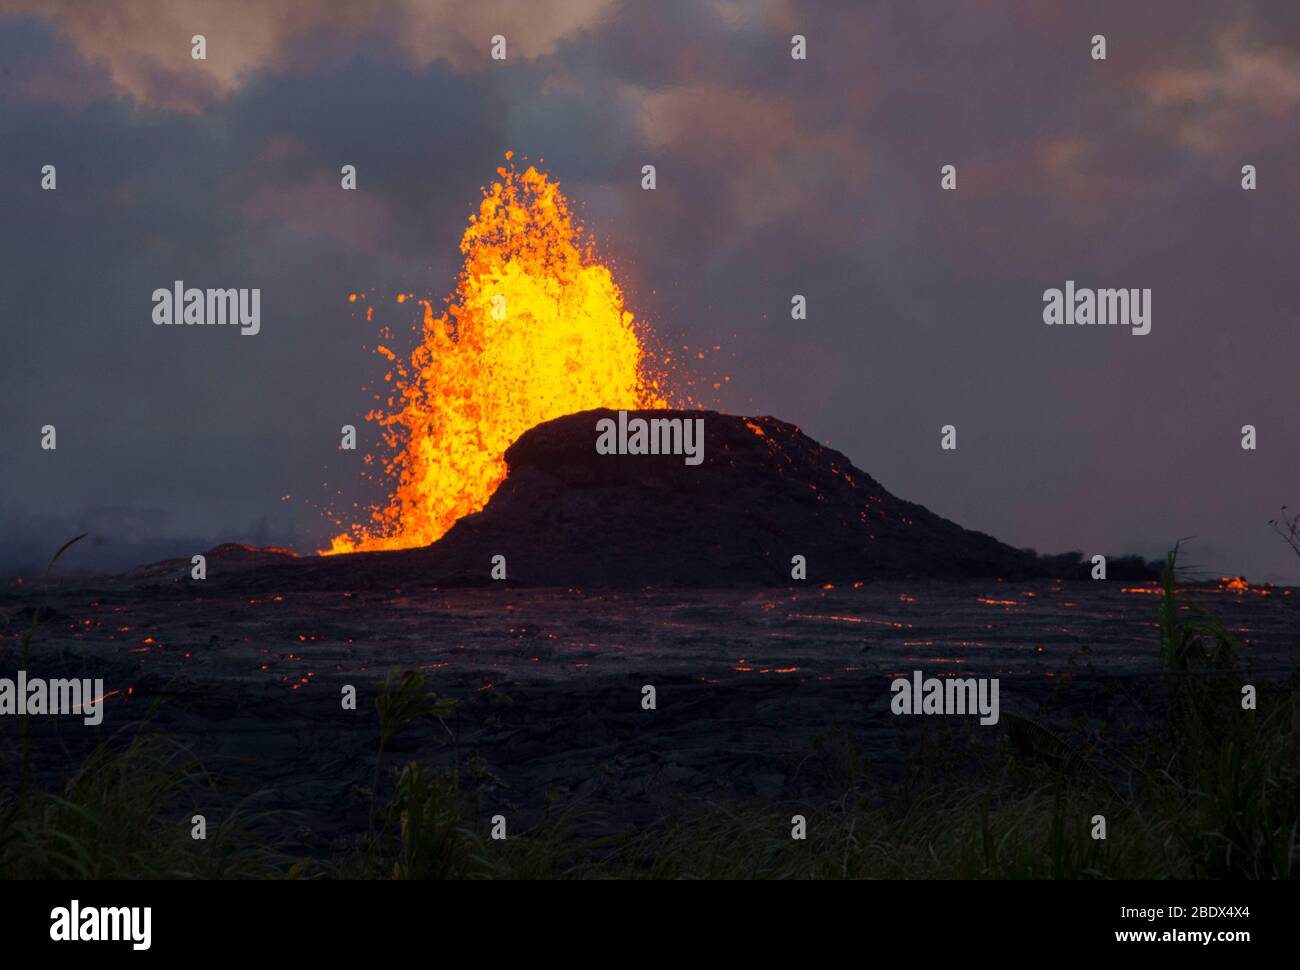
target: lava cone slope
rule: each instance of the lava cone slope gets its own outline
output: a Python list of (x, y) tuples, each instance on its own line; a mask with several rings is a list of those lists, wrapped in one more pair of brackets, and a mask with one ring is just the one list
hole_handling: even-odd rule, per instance
[(840, 583), (881, 579), (1033, 577), (1045, 572), (1036, 556), (960, 526), (893, 495), (841, 453), (817, 443), (790, 424), (771, 417), (743, 417), (708, 411), (633, 411), (626, 418), (703, 420), (703, 461), (690, 465), (682, 454), (599, 454), (596, 447), (600, 419), (618, 420), (618, 411), (592, 410), (545, 422), (524, 433), (505, 453), (509, 474), (483, 510), (460, 520), (443, 538), (428, 547), (404, 551), (307, 558), (257, 571), (270, 583), (332, 588), (488, 585), (494, 556), (505, 556), (506, 583), (519, 585), (628, 587), (672, 585), (720, 587), (794, 585), (792, 559), (804, 556), (807, 583)]

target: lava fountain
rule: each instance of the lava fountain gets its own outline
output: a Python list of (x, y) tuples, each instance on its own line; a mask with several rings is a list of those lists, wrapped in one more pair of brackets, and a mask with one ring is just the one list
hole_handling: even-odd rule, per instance
[(635, 409), (668, 406), (657, 378), (651, 376), (648, 355), (609, 268), (598, 260), (556, 182), (532, 165), (520, 172), (513, 165), (496, 169), (499, 179), (487, 189), (460, 242), (464, 263), (456, 291), (441, 316), (424, 300), (423, 340), (405, 363), (383, 345), (377, 350), (396, 364), (386, 377), (390, 387), (387, 405), (366, 415), (380, 424), (390, 455), (383, 468), (393, 487), (385, 505), (372, 507), (369, 519), (334, 537), (325, 554), (420, 547), (441, 538), (459, 518), (483, 508), (506, 475), (505, 450), (520, 434), (541, 422), (591, 408)]

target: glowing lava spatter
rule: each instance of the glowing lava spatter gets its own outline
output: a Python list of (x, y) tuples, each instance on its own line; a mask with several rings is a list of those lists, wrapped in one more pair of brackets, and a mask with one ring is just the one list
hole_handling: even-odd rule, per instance
[(334, 538), (326, 554), (424, 546), (443, 536), (460, 517), (482, 509), (506, 475), (504, 452), (523, 432), (541, 422), (597, 406), (620, 409), (667, 407), (658, 379), (650, 377), (647, 356), (609, 268), (597, 261), (556, 182), (532, 166), (521, 172), (512, 167), (496, 169), (500, 179), (488, 188), (459, 245), (465, 259), (455, 295), (441, 316), (424, 300), (423, 343), (387, 376), (392, 386), (387, 409), (366, 415), (381, 424), (393, 455), (384, 468), (395, 485), (386, 505), (371, 509), (371, 519)]

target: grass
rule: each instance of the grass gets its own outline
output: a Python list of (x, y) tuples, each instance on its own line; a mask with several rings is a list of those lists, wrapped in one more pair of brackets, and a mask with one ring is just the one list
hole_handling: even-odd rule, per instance
[[(921, 749), (901, 781), (882, 786), (868, 761), (839, 730), (818, 739), (807, 756), (825, 796), (810, 804), (728, 801), (699, 805), (632, 832), (606, 826), (580, 803), (552, 803), (540, 821), (500, 842), (492, 838), (480, 795), (490, 778), (486, 764), (460, 756), (455, 703), (429, 692), (419, 672), (392, 673), (377, 687), (378, 757), (371, 784), (368, 832), (332, 859), (292, 859), (255, 841), (262, 815), (243, 803), (198, 842), (190, 837), (189, 811), (217, 783), (184, 747), (155, 734), (113, 737), (98, 746), (58, 793), (41, 790), (33, 781), (25, 729), (19, 790), (0, 797), (0, 878), (255, 878), (478, 879), (529, 878), (1290, 879), (1300, 870), (1300, 680), (1259, 685), (1254, 710), (1243, 705), (1242, 646), (1221, 623), (1187, 596), (1174, 548), (1165, 564), (1158, 616), (1166, 714), (1155, 733), (1116, 747), (1077, 731), (1064, 736), (1024, 717), (1004, 716), (1007, 729), (993, 746), (950, 735), (941, 747)], [(394, 737), (416, 723), (437, 721), (453, 750), (452, 769), (439, 772), (414, 761), (386, 771), (382, 754)], [(792, 839), (793, 815), (806, 815), (806, 839)], [(1103, 816), (1106, 838), (1093, 837)]]
[(60, 791), (48, 791), (31, 784), (21, 795), (0, 797), (0, 879), (103, 879), (214, 878), (273, 875), (280, 870), (278, 856), (249, 837), (259, 818), (249, 799), (224, 816), (201, 840), (192, 837), (194, 813), (200, 811), (192, 797), (213, 784), (184, 747), (160, 736), (138, 736), (127, 741), (113, 739), (97, 746)]
[[(29, 714), (18, 715), (19, 763), (17, 791), (0, 791), (0, 879), (115, 879), (255, 877), (276, 875), (283, 860), (272, 848), (259, 844), (252, 834), (265, 815), (253, 810), (254, 797), (242, 800), (199, 839), (194, 837), (196, 814), (201, 814), (202, 794), (219, 786), (185, 746), (160, 734), (143, 733), (135, 723), (100, 741), (58, 790), (43, 789), (35, 780)], [(31, 668), (33, 639), (42, 613), (37, 607), (21, 640), (21, 669)], [(50, 560), (45, 578), (64, 552), (85, 535), (67, 541)]]

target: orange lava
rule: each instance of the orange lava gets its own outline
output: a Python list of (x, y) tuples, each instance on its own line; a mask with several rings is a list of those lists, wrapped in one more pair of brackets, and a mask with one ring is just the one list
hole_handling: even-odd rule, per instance
[(520, 172), (514, 166), (497, 168), (498, 180), (487, 189), (461, 240), (464, 263), (456, 292), (440, 315), (424, 300), (423, 341), (404, 363), (385, 347), (378, 350), (394, 362), (387, 408), (366, 415), (384, 428), (384, 441), (394, 456), (383, 467), (393, 487), (386, 504), (371, 509), (370, 519), (334, 537), (325, 554), (419, 547), (441, 538), (459, 518), (482, 509), (506, 476), (505, 451), (523, 432), (544, 421), (596, 407), (623, 409), (667, 407), (659, 382), (650, 376), (647, 354), (610, 269), (597, 260), (557, 183), (532, 165)]

